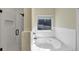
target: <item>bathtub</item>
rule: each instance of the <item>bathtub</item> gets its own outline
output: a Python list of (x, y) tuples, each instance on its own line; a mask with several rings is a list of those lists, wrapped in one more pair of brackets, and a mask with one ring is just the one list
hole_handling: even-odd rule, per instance
[[(34, 51), (72, 51), (76, 50), (76, 33), (74, 29), (60, 28), (55, 28), (55, 35), (58, 40), (61, 41), (63, 46), (62, 45), (60, 49), (51, 49), (47, 48), (49, 49), (43, 48), (38, 47), (35, 43), (36, 42), (33, 38), (33, 35), (31, 33), (31, 50)], [(52, 42), (53, 42), (53, 41), (52, 40)]]

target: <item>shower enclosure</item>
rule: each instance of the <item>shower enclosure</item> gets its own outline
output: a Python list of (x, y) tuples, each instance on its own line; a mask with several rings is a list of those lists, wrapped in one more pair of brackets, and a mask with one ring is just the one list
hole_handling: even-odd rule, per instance
[(0, 49), (1, 47), (3, 51), (20, 51), (21, 49), (21, 42), (20, 44), (21, 40), (21, 33), (23, 30), (23, 19), (24, 21), (22, 13), (23, 14), (24, 13), (23, 9), (19, 8), (1, 8), (0, 10), (2, 10), (2, 13), (0, 13)]

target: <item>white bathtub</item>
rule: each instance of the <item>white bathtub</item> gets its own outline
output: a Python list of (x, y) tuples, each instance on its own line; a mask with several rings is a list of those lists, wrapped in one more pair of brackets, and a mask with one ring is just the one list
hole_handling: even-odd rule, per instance
[[(57, 28), (55, 29), (56, 31), (56, 36), (59, 40), (63, 42), (65, 46), (64, 45), (61, 49), (55, 50), (55, 49), (51, 51), (71, 51), (76, 49), (76, 33), (74, 29), (61, 28)], [(34, 39), (33, 41), (33, 34), (31, 38), (32, 39), (31, 42), (31, 50), (34, 51), (50, 51), (50, 49), (39, 48), (38, 45), (37, 47), (35, 43), (34, 45), (35, 41)]]

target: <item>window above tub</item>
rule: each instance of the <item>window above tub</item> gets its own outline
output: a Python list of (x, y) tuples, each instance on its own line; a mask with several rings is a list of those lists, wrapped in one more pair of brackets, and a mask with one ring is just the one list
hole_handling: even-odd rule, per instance
[(53, 19), (54, 18), (50, 15), (41, 15), (37, 17), (37, 30), (52, 30), (52, 26), (53, 28), (52, 24), (53, 26), (53, 21), (52, 23)]

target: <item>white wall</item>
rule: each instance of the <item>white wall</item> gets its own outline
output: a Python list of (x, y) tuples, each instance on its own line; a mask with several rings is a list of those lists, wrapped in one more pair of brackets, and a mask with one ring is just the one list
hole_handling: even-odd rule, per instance
[(55, 17), (56, 27), (67, 28), (71, 29), (75, 29), (76, 25), (76, 15), (75, 8), (56, 8), (55, 11)]

